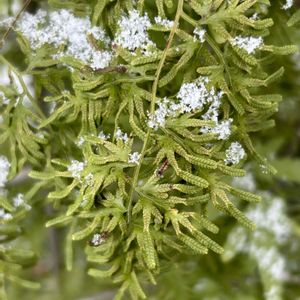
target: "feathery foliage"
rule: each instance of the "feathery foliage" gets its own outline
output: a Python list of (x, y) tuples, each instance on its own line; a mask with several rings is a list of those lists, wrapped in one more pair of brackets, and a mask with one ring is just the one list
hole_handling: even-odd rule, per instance
[[(66, 1), (48, 0), (49, 11), (38, 11), (34, 16), (24, 13), (16, 23), (15, 32), (26, 63), (21, 70), (15, 67), (10, 58), (4, 54), (0, 56), (1, 63), (8, 68), (10, 83), (0, 87), (1, 113), (3, 120), (0, 125), (0, 142), (11, 150), (8, 155), (11, 164), (9, 178), (13, 178), (27, 166), (34, 183), (25, 198), (29, 202), (40, 189), (47, 195), (45, 202), (52, 205), (57, 214), (46, 223), (46, 227), (58, 226), (67, 228), (66, 243), (66, 268), (71, 271), (73, 263), (73, 248), (82, 240), (86, 241), (85, 252), (89, 264), (88, 275), (97, 278), (110, 278), (120, 286), (115, 299), (138, 299), (147, 298), (140, 281), (146, 279), (154, 284), (163, 263), (179, 253), (194, 255), (204, 255), (211, 251), (221, 255), (224, 250), (210, 233), (217, 234), (220, 229), (211, 221), (209, 212), (229, 214), (247, 229), (254, 230), (255, 223), (243, 213), (241, 200), (249, 202), (252, 208), (261, 196), (234, 187), (230, 184), (232, 177), (246, 176), (245, 162), (256, 162), (267, 174), (275, 174), (276, 170), (253, 145), (252, 138), (259, 132), (274, 126), (273, 114), (277, 112), (281, 95), (268, 93), (268, 86), (282, 77), (284, 73), (283, 67), (268, 73), (269, 60), (276, 55), (289, 55), (298, 51), (295, 45), (270, 45), (264, 42), (274, 21), (266, 15), (271, 1), (265, 0), (134, 1), (130, 0)], [(5, 271), (32, 261), (33, 253), (20, 252), (4, 247), (1, 277), (28, 286), (36, 286)], [(6, 213), (13, 213), (11, 218), (0, 218), (3, 234), (10, 240), (22, 232), (18, 225), (24, 212), (18, 212), (10, 203), (9, 197), (1, 196), (0, 203)], [(22, 77), (26, 74), (33, 78), (35, 89), (33, 95)], [(229, 151), (233, 141), (241, 144), (240, 152)], [(294, 25), (299, 17), (296, 12), (287, 24)], [(228, 155), (235, 158), (229, 162)]]

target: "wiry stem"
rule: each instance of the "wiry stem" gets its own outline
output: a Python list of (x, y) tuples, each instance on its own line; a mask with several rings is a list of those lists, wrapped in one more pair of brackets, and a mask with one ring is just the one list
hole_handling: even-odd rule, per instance
[[(150, 114), (154, 114), (156, 99), (157, 90), (161, 72), (165, 62), (167, 56), (167, 52), (171, 45), (174, 38), (175, 32), (178, 26), (179, 20), (183, 10), (183, 4), (184, 0), (179, 0), (178, 3), (177, 10), (172, 29), (169, 36), (167, 45), (163, 52), (162, 57), (160, 61), (155, 75), (155, 79), (152, 88), (152, 95), (150, 107)], [(133, 197), (134, 191), (138, 181), (138, 178), (143, 159), (147, 148), (151, 131), (150, 126), (147, 131), (146, 138), (145, 138), (141, 152), (141, 155), (139, 163), (136, 167), (134, 173), (133, 182), (129, 194), (129, 202), (127, 210), (128, 214), (128, 223), (130, 223), (131, 219), (132, 205), (133, 201)]]
[(23, 6), (17, 15), (12, 23), (6, 31), (3, 36), (0, 42), (0, 50), (4, 45), (4, 44), (10, 33), (13, 29), (16, 23), (20, 17), (21, 15), (26, 9), (29, 5), (31, 1), (32, 0), (27, 0), (24, 4)]
[(23, 90), (23, 93), (21, 94), (26, 94), (34, 107), (36, 108), (38, 114), (43, 118), (45, 117), (43, 112), (39, 106), (37, 104), (33, 96), (29, 91), (25, 83), (21, 73), (7, 60), (4, 56), (0, 55), (0, 61), (1, 61), (6, 65), (7, 65), (10, 70), (15, 74)]

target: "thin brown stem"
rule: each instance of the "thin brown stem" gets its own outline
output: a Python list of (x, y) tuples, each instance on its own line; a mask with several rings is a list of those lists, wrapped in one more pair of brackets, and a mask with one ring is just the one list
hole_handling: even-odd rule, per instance
[(0, 50), (4, 45), (4, 44), (8, 37), (10, 33), (13, 29), (15, 27), (16, 23), (22, 14), (27, 8), (31, 2), (33, 0), (26, 0), (26, 1), (12, 23), (8, 28), (4, 34), (0, 42)]
[[(165, 62), (167, 56), (167, 52), (171, 46), (177, 28), (183, 9), (183, 4), (184, 0), (179, 0), (178, 3), (176, 15), (174, 20), (174, 24), (170, 33), (168, 40), (167, 45), (163, 52), (162, 57), (160, 61), (155, 75), (155, 79), (152, 88), (152, 97), (150, 107), (150, 114), (153, 114), (155, 107), (158, 85), (160, 77), (161, 72)], [(150, 126), (147, 131), (146, 137), (144, 141), (141, 153), (141, 157), (139, 163), (135, 169), (133, 181), (129, 194), (129, 202), (127, 211), (128, 213), (128, 224), (131, 220), (131, 215), (133, 200), (134, 191), (138, 181), (138, 178), (143, 159), (145, 155), (150, 137), (151, 130)]]

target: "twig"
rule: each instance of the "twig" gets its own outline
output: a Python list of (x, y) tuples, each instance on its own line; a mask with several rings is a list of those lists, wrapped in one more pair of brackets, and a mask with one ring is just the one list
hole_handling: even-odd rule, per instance
[(10, 70), (15, 74), (23, 90), (23, 93), (21, 94), (26, 94), (34, 107), (37, 109), (37, 114), (38, 112), (41, 117), (45, 117), (43, 112), (40, 107), (36, 103), (34, 98), (29, 91), (25, 83), (21, 73), (7, 60), (4, 56), (0, 55), (0, 61), (1, 61), (6, 65), (7, 65)]
[[(152, 97), (150, 107), (150, 114), (153, 114), (155, 107), (157, 90), (161, 72), (165, 62), (167, 56), (167, 52), (171, 46), (174, 37), (183, 9), (183, 0), (179, 0), (176, 14), (173, 26), (169, 36), (168, 42), (158, 66), (155, 76), (155, 80), (152, 87)], [(144, 143), (142, 148), (140, 161), (135, 170), (134, 174), (133, 183), (130, 190), (129, 195), (129, 202), (127, 211), (128, 215), (128, 219), (127, 220), (129, 224), (131, 220), (132, 203), (133, 199), (134, 191), (138, 181), (138, 178), (142, 162), (146, 151), (150, 136), (151, 129), (149, 126)]]
[(21, 9), (10, 26), (9, 27), (4, 34), (0, 42), (0, 50), (4, 45), (4, 44), (10, 33), (13, 29), (16, 23), (20, 17), (21, 15), (26, 9), (29, 5), (31, 1), (32, 0), (26, 0), (26, 1)]

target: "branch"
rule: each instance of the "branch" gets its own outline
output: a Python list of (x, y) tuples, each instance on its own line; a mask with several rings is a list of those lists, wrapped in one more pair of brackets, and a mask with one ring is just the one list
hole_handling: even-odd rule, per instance
[(22, 14), (27, 8), (31, 2), (31, 0), (26, 0), (26, 1), (21, 9), (10, 26), (9, 27), (4, 34), (0, 42), (0, 50), (4, 45), (4, 44), (10, 33), (13, 29), (16, 23)]

